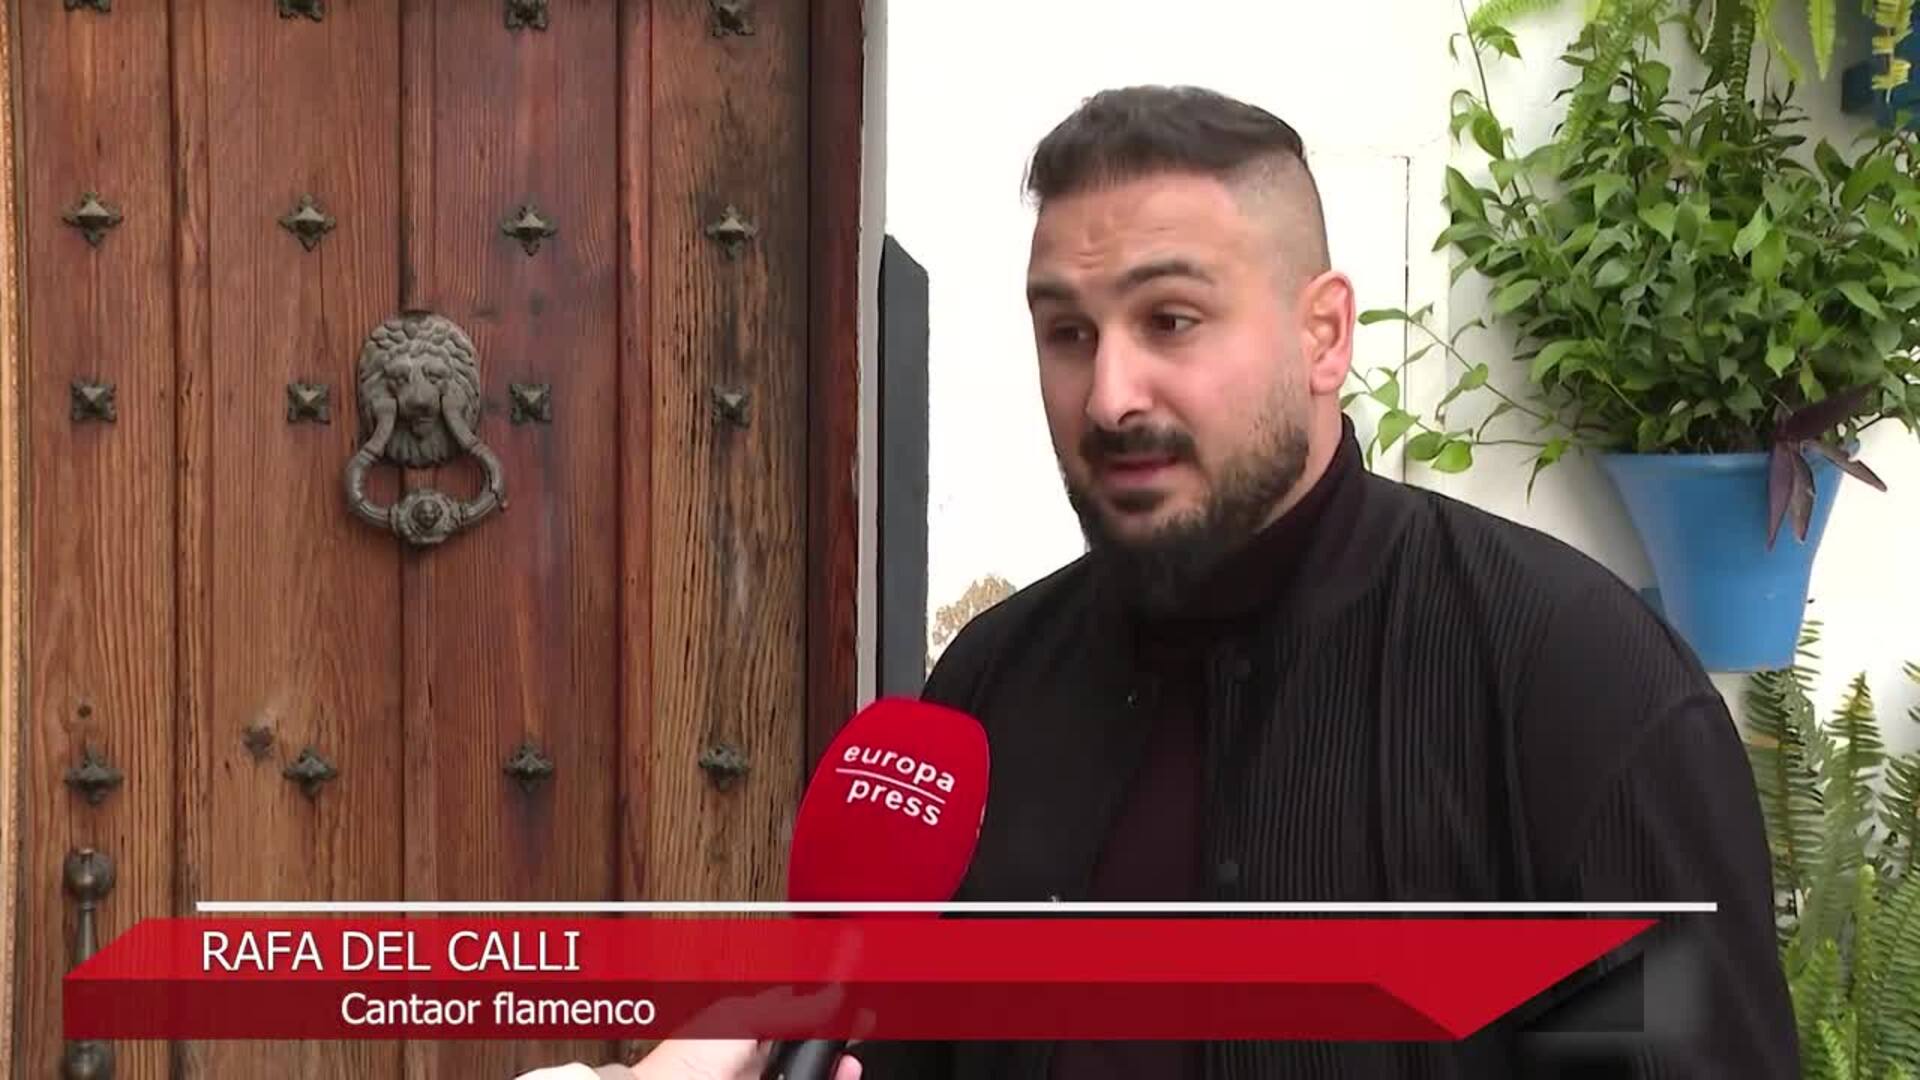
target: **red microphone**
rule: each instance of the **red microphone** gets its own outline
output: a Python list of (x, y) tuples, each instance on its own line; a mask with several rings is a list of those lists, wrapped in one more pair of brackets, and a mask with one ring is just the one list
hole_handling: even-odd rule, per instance
[[(985, 811), (990, 757), (984, 730), (971, 716), (945, 707), (908, 698), (882, 698), (861, 711), (845, 725), (818, 764), (797, 814), (790, 857), (788, 895), (792, 901), (833, 903), (862, 902), (935, 903), (952, 899), (973, 857)], [(776, 1046), (761, 1080), (827, 1080), (846, 1047), (845, 1040), (808, 1040)]]

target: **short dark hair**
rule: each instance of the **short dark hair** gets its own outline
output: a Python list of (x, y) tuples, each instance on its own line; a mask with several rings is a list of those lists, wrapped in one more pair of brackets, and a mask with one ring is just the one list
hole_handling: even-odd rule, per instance
[(1164, 172), (1200, 173), (1230, 182), (1284, 175), (1297, 169), (1306, 189), (1310, 226), (1324, 264), (1326, 247), (1323, 213), (1299, 132), (1268, 110), (1208, 89), (1189, 86), (1136, 86), (1103, 91), (1089, 98), (1042, 139), (1031, 158), (1025, 177), (1025, 191), (1043, 207), (1047, 201), (1104, 185)]

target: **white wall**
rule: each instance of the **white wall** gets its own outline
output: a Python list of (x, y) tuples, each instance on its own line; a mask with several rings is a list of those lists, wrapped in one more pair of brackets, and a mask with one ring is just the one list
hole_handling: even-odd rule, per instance
[[(1034, 144), (1084, 97), (1103, 87), (1140, 83), (1197, 83), (1259, 102), (1301, 130), (1326, 203), (1334, 260), (1356, 279), (1362, 307), (1435, 305), (1441, 326), (1465, 324), (1485, 298), (1471, 279), (1449, 291), (1447, 254), (1429, 250), (1446, 221), (1440, 197), (1444, 165), (1478, 168), (1478, 150), (1453, 146), (1447, 132), (1449, 96), (1472, 72), (1448, 57), (1447, 38), (1458, 30), (1458, 8), (1438, 0), (1355, 0), (1333, 5), (1253, 5), (1241, 0), (1185, 0), (1172, 17), (1165, 0), (981, 0), (963, 5), (891, 0), (885, 21), (885, 224), (931, 275), (929, 608), (954, 603), (978, 580), (996, 575), (1022, 587), (1080, 554), (1083, 542), (1064, 498), (1039, 405), (1033, 345), (1021, 295), (1032, 217), (1020, 194), (1021, 171)], [(1920, 445), (1902, 430), (1877, 430), (1862, 453), (1893, 488), (1885, 495), (1851, 484), (1836, 508), (1815, 580), (1816, 608), (1826, 623), (1828, 684), (1865, 669), (1885, 704), (1903, 711), (1917, 697), (1898, 675), (1901, 660), (1920, 660), (1920, 581), (1910, 556), (1920, 532)], [(1448, 492), (1573, 541), (1637, 586), (1652, 579), (1611, 491), (1588, 463), (1570, 459), (1544, 475), (1527, 502), (1525, 466), (1488, 455), (1468, 474), (1447, 478), (1394, 456), (1376, 460), (1376, 470)], [(1545, 104), (1566, 79), (1556, 57), (1573, 24), (1564, 18), (1536, 20), (1520, 38), (1526, 61), (1494, 68), (1496, 103), (1529, 146), (1553, 119)], [(1360, 331), (1357, 366), (1396, 366), (1404, 355), (1402, 327), (1385, 323)], [(1409, 391), (1414, 405), (1435, 402), (1451, 382), (1432, 355)], [(1502, 341), (1487, 336), (1469, 345), (1501, 371)], [(1899, 745), (1920, 745), (1920, 726), (1900, 722), (1891, 733)], [(1378, 412), (1357, 402), (1354, 413), (1366, 438)]]

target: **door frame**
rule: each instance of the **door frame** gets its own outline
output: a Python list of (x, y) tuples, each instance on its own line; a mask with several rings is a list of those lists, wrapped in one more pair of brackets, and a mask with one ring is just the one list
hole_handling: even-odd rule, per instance
[[(861, 564), (859, 463), (861, 340), (863, 142), (867, 14), (861, 0), (809, 0), (808, 410), (805, 745), (796, 748), (791, 767), (806, 773), (853, 709), (859, 689), (858, 605)], [(18, 861), (21, 836), (21, 763), (27, 646), (24, 515), (31, 492), (23, 395), (27, 373), (21, 337), (23, 260), (16, 110), (20, 73), (15, 57), (19, 0), (0, 2), (0, 159), (0, 1017), (14, 1014)], [(0, 1077), (13, 1073), (13, 1024), (0, 1024)]]

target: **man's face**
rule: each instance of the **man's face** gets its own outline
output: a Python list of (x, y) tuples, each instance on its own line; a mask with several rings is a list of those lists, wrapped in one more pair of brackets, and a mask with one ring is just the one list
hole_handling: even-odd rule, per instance
[(1295, 304), (1298, 292), (1270, 224), (1252, 218), (1235, 194), (1216, 179), (1163, 174), (1049, 201), (1036, 225), (1027, 280), (1045, 411), (1071, 500), (1094, 547), (1209, 564), (1271, 519), (1305, 467), (1310, 395)]

